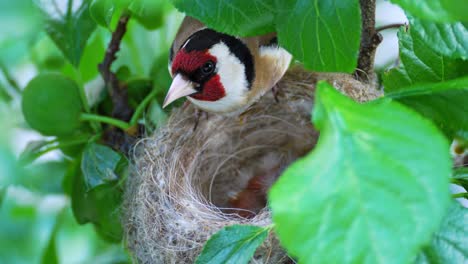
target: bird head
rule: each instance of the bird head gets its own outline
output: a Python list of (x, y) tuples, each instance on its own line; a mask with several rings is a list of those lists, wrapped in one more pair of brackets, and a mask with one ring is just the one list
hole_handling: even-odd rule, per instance
[(195, 105), (204, 110), (212, 112), (228, 112), (245, 104), (247, 100), (247, 95), (251, 87), (254, 77), (254, 70), (253, 57), (248, 48), (240, 39), (208, 29), (203, 29), (196, 32), (189, 37), (180, 48), (175, 55), (170, 58), (169, 68), (173, 81), (166, 96), (163, 106), (164, 107), (177, 99), (185, 96)]

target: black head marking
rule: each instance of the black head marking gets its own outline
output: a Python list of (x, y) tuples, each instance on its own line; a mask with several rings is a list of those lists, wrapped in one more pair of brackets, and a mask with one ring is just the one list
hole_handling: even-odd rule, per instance
[(173, 47), (174, 45), (172, 44), (169, 51), (169, 62), (172, 62), (174, 57), (174, 47)]
[(182, 46), (187, 52), (194, 51), (201, 51), (209, 49), (218, 43), (222, 42), (229, 48), (230, 52), (234, 55), (244, 64), (245, 68), (245, 73), (248, 84), (249, 90), (255, 77), (253, 57), (250, 51), (246, 45), (240, 40), (232, 36), (225, 34), (217, 32), (211, 29), (203, 29), (193, 34)]
[[(202, 88), (207, 81), (216, 74), (214, 70), (215, 65), (211, 60), (204, 65), (191, 74), (186, 74), (189, 79), (196, 84), (198, 84), (199, 85), (194, 88), (200, 92)], [(210, 67), (212, 67), (208, 72), (206, 67), (209, 64), (213, 65)]]
[(278, 40), (276, 36), (272, 38), (266, 46), (278, 46)]

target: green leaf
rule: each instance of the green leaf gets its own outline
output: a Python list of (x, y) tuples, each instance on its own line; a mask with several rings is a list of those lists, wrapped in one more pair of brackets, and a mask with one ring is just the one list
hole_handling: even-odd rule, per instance
[(41, 71), (48, 70), (58, 70), (62, 68), (66, 64), (66, 60), (61, 52), (48, 35), (44, 35), (34, 46), (30, 54), (32, 60), (35, 64)]
[(67, 6), (67, 10), (60, 10), (56, 5), (53, 0), (40, 1), (46, 22), (46, 31), (48, 34), (72, 65), (78, 66), (84, 49), (86, 45), (87, 41), (91, 34), (96, 29), (96, 24), (89, 14), (88, 3), (90, 1), (82, 1), (80, 5), (73, 5), (73, 0), (69, 0)]
[(23, 176), (16, 178), (15, 184), (23, 186), (32, 191), (36, 193), (47, 194), (60, 194), (64, 193), (61, 183), (63, 179), (70, 162), (65, 160), (60, 161), (56, 161), (38, 162), (26, 167), (24, 170), (25, 172)]
[(169, 71), (167, 69), (168, 59), (169, 55), (167, 51), (163, 53), (158, 55), (154, 61), (151, 67), (150, 75), (154, 78), (155, 89), (159, 90), (158, 91), (158, 99), (164, 100), (165, 95), (172, 81)]
[(359, 4), (357, 0), (339, 0), (321, 1), (297, 0), (293, 6), (291, 1), (277, 1), (279, 13), (277, 19), (277, 30), (279, 37), (280, 43), (285, 47), (298, 59), (304, 63), (305, 67), (315, 71), (329, 71), (352, 72), (356, 69), (359, 48), (361, 25), (359, 8)]
[(34, 129), (45, 135), (50, 135), (63, 136), (74, 133), (80, 124), (79, 118), (82, 110), (82, 106), (79, 92), (79, 88), (76, 83), (60, 74), (54, 73), (45, 73), (37, 76), (31, 80), (23, 92), (22, 103), (22, 110), (27, 123)]
[(384, 85), (387, 97), (394, 98), (411, 107), (433, 121), (450, 137), (457, 135), (463, 135), (464, 131), (468, 131), (468, 117), (466, 113), (468, 109), (468, 79), (465, 77), (468, 71), (468, 60), (460, 59), (468, 55), (468, 37), (466, 28), (459, 24), (439, 24), (410, 18), (411, 26), (408, 32), (402, 29), (398, 34), (400, 41), (400, 55), (401, 63), (400, 67), (391, 70), (384, 75)]
[(468, 167), (463, 167), (455, 169), (452, 175), (452, 182), (453, 182), (461, 186), (466, 190), (468, 190)]
[[(468, 72), (468, 61), (461, 59), (454, 59), (449, 56), (442, 55), (438, 50), (447, 50), (444, 46), (454, 47), (458, 46), (457, 38), (438, 38), (438, 42), (428, 42), (428, 38), (418, 32), (425, 30), (429, 30), (429, 23), (420, 23), (413, 19), (413, 23), (407, 32), (401, 28), (398, 34), (400, 49), (400, 58), (401, 62), (400, 67), (391, 70), (384, 75), (384, 83), (385, 91), (389, 92), (403, 89), (416, 84), (439, 82), (450, 80), (463, 76)], [(432, 28), (433, 30), (424, 32), (438, 36), (440, 32)], [(448, 42), (442, 45), (441, 42)], [(437, 25), (432, 24), (434, 28)]]
[(122, 228), (120, 222), (120, 213), (119, 208), (122, 201), (122, 190), (115, 185), (106, 184), (98, 187), (87, 193), (83, 193), (82, 184), (75, 182), (74, 190), (72, 198), (72, 207), (75, 217), (80, 224), (93, 223), (99, 235), (110, 242), (120, 242), (122, 238)]
[(68, 156), (69, 157), (76, 157), (80, 155), (85, 147), (92, 135), (85, 133), (80, 132), (82, 131), (78, 131), (70, 136), (57, 138), (58, 143), (58, 147), (62, 152), (64, 154)]
[[(91, 222), (95, 227), (100, 236), (111, 242), (117, 242), (121, 241), (122, 235), (122, 228), (120, 222), (120, 207), (122, 200), (123, 191), (118, 181), (108, 182), (97, 186), (91, 190), (87, 192), (88, 186), (85, 181), (85, 177), (81, 174), (80, 166), (71, 166), (64, 184), (67, 189), (71, 187), (71, 201), (73, 213), (78, 223), (82, 225)], [(80, 163), (80, 159), (76, 159), (76, 163)]]
[(128, 9), (137, 20), (141, 24), (147, 29), (152, 30), (156, 29), (162, 26), (164, 23), (166, 12), (169, 8), (169, 2), (166, 0), (137, 0), (139, 1), (134, 1), (129, 5)]
[(417, 263), (439, 264), (446, 263), (468, 263), (468, 240), (466, 239), (468, 236), (468, 209), (463, 207), (458, 202), (453, 202), (453, 203), (438, 232), (434, 235), (431, 243), (423, 249), (422, 253), (418, 257)]
[(24, 173), (20, 166), (17, 163), (15, 156), (2, 137), (0, 133), (0, 165), (1, 163), (0, 170), (0, 186), (3, 190), (1, 191), (7, 191), (2, 188), (5, 188), (11, 184), (16, 182), (17, 178), (22, 177)]
[(153, 84), (151, 79), (137, 78), (128, 81), (127, 86), (128, 91), (129, 103), (132, 108), (136, 108), (141, 102), (151, 91)]
[(422, 19), (426, 19), (439, 22), (453, 22), (459, 20), (468, 21), (466, 14), (466, 10), (468, 10), (468, 2), (463, 0), (455, 1), (457, 0), (427, 0), (423, 1), (405, 0), (391, 0), (392, 2), (397, 4), (401, 6), (404, 10), (409, 12), (413, 15)]
[(468, 59), (468, 30), (465, 24), (458, 22), (450, 24), (446, 23), (435, 23), (427, 21), (410, 18), (409, 19), (411, 26), (415, 29), (410, 32), (425, 44), (425, 46), (442, 55), (451, 58), (457, 58)]
[(115, 73), (118, 79), (122, 81), (127, 81), (131, 76), (131, 72), (128, 66), (124, 65), (124, 66), (119, 67)]
[(322, 262), (335, 263), (408, 263), (415, 258), (420, 247), (427, 243), (441, 222), (449, 202), (449, 176), (451, 172), (451, 162), (448, 142), (432, 124), (414, 112), (390, 100), (359, 104), (342, 95), (325, 82), (319, 82), (317, 87), (316, 102), (313, 113), (314, 124), (320, 131), (320, 138), (314, 150), (310, 154), (289, 166), (269, 192), (269, 200), (277, 233), (283, 246), (302, 263)]
[(112, 19), (117, 14), (121, 14), (122, 10), (126, 9), (132, 0), (93, 0), (91, 3), (89, 8), (91, 16), (98, 24), (105, 27), (110, 28)]
[(109, 28), (112, 18), (114, 14), (115, 6), (115, 2), (117, 1), (111, 0), (93, 0), (90, 4), (89, 9), (90, 15), (98, 25), (103, 26)]
[(468, 86), (464, 86), (465, 90), (449, 90), (441, 92), (435, 92), (429, 95), (412, 96), (396, 99), (400, 102), (412, 108), (425, 117), (432, 120), (449, 138), (453, 138), (459, 136), (463, 137), (468, 130)]
[(45, 147), (50, 146), (55, 144), (55, 142), (54, 141), (42, 140), (38, 140), (34, 141), (29, 141), (25, 148), (20, 154), (19, 158), (18, 159), (21, 164), (27, 164), (32, 162), (38, 158), (42, 155)]
[(89, 191), (101, 185), (114, 181), (118, 181), (122, 172), (123, 168), (125, 168), (127, 164), (126, 159), (121, 155), (113, 150), (109, 147), (95, 143), (88, 144), (83, 153), (81, 168), (84, 178), (84, 182), (86, 187), (86, 191)]
[(412, 86), (406, 87), (402, 90), (399, 90), (386, 94), (386, 98), (392, 98), (404, 104), (409, 106), (424, 116), (432, 120), (450, 138), (457, 136), (463, 137), (468, 130), (468, 97), (468, 77), (461, 78), (439, 83), (427, 84), (419, 84)]
[(188, 15), (196, 18), (202, 21), (208, 26), (220, 32), (229, 33), (232, 35), (247, 36), (259, 35), (275, 31), (274, 24), (275, 8), (273, 0), (221, 0), (217, 1), (207, 0), (172, 0), (173, 4), (180, 10), (184, 12)]
[(57, 222), (55, 225), (51, 234), (48, 242), (41, 259), (41, 264), (58, 264), (60, 263), (58, 258), (57, 245), (56, 237), (59, 229), (60, 221), (60, 217), (57, 217)]
[(166, 123), (167, 119), (167, 115), (161, 107), (157, 100), (153, 100), (150, 104), (147, 111), (144, 119), (145, 121), (145, 129), (147, 129), (147, 131), (152, 132), (161, 127)]
[(102, 34), (96, 34), (92, 37), (91, 37), (89, 42), (84, 49), (83, 54), (81, 60), (79, 64), (79, 70), (81, 74), (81, 79), (84, 83), (92, 80), (99, 74), (97, 65), (102, 62), (105, 55), (106, 49)]
[(66, 191), (71, 189), (72, 197), (72, 208), (77, 221), (81, 224), (92, 222), (95, 226), (98, 233), (104, 238), (112, 242), (120, 242), (122, 235), (122, 229), (120, 225), (119, 215), (120, 213), (119, 208), (122, 201), (122, 190), (120, 184), (120, 180), (124, 177), (125, 170), (127, 166), (127, 161), (119, 154), (108, 147), (94, 143), (90, 143), (85, 149), (81, 161), (81, 171), (79, 166), (71, 166), (64, 184)]
[(257, 248), (261, 245), (268, 235), (269, 231), (269, 228), (245, 225), (234, 225), (232, 226), (228, 226), (222, 229), (211, 237), (205, 245), (202, 252), (198, 257), (196, 261), (197, 264), (210, 264), (221, 263), (230, 264), (228, 263), (237, 264), (249, 263)]

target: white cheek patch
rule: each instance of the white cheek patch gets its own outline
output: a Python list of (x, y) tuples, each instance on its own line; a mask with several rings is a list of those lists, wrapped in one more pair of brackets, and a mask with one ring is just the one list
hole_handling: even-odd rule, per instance
[(168, 70), (170, 74), (171, 78), (175, 78), (174, 77), (172, 70), (172, 60), (168, 65)]
[(215, 112), (227, 112), (231, 111), (239, 106), (244, 104), (247, 100), (246, 96), (248, 91), (248, 84), (245, 73), (245, 67), (235, 55), (231, 53), (228, 47), (222, 41), (212, 47), (209, 51), (211, 55), (217, 58), (217, 62), (216, 69), (217, 73), (220, 77), (221, 82), (225, 90), (225, 96), (217, 101), (203, 101), (188, 97), (194, 104), (205, 110)]

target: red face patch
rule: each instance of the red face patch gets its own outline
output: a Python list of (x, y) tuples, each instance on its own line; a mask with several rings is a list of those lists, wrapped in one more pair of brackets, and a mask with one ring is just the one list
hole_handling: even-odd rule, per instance
[(225, 95), (225, 90), (220, 80), (220, 78), (218, 74), (216, 74), (207, 81), (202, 88), (201, 92), (191, 95), (189, 95), (193, 98), (198, 100), (209, 101), (216, 101), (224, 97)]
[[(193, 51), (187, 52), (183, 49), (181, 49), (174, 58), (171, 69), (173, 74), (174, 75), (179, 72), (183, 74), (191, 75), (206, 63), (209, 61), (216, 63), (217, 61), (216, 57), (209, 54), (208, 50), (200, 51)], [(219, 74), (215, 74), (203, 84), (199, 93), (194, 94), (189, 96), (195, 99), (205, 101), (216, 101), (222, 98), (226, 95), (225, 90), (221, 82)]]
[(190, 74), (199, 68), (204, 64), (209, 61), (217, 62), (216, 57), (209, 54), (207, 50), (201, 51), (195, 51), (187, 52), (182, 48), (177, 54), (174, 59), (172, 65), (172, 73), (174, 74), (180, 71), (181, 72)]

